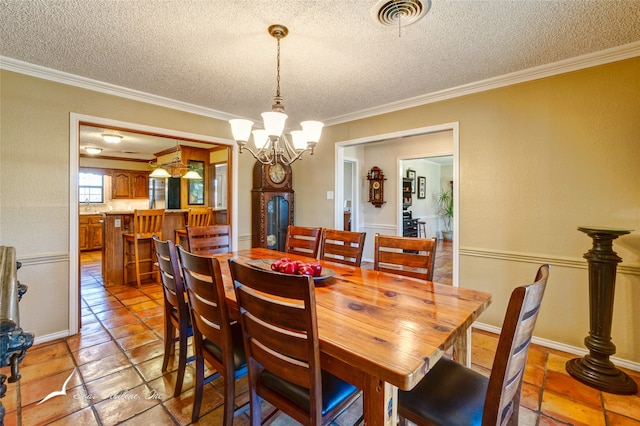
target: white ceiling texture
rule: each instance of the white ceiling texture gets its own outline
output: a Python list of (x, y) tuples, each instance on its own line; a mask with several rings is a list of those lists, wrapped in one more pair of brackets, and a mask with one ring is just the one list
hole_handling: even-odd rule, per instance
[[(640, 56), (640, 0), (512, 0), (494, 1), (460, 0), (421, 0), (423, 10), (430, 10), (413, 24), (398, 28), (419, 11), (418, 0), (276, 0), (120, 0), (0, 0), (0, 66), (7, 69), (35, 65), (183, 103), (203, 114), (224, 119), (243, 116), (260, 122), (260, 113), (270, 109), (276, 87), (276, 40), (266, 32), (269, 25), (278, 23), (287, 26), (290, 34), (281, 41), (281, 91), (288, 116), (287, 126), (291, 131), (307, 118), (331, 124), (372, 114), (384, 108), (392, 109), (474, 83), (611, 49), (626, 49)], [(376, 12), (382, 7), (391, 27), (378, 23)]]

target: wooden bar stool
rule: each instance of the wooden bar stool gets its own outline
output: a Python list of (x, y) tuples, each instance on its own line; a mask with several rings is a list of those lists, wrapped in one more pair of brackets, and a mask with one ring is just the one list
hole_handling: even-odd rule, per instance
[(427, 238), (426, 229), (426, 222), (424, 221), (418, 221), (418, 238)]
[[(162, 241), (162, 231), (164, 220), (164, 209), (151, 209), (149, 210), (134, 210), (133, 227), (133, 233), (127, 233), (123, 234), (123, 258), (124, 262), (123, 275), (124, 273), (123, 281), (126, 285), (128, 281), (128, 268), (134, 268), (136, 277), (137, 287), (140, 288), (141, 284), (141, 276), (151, 275), (156, 274), (155, 282), (159, 282), (159, 272), (154, 266), (157, 260), (153, 243), (151, 238), (155, 235)], [(140, 242), (146, 242), (149, 247), (149, 253), (142, 258), (140, 254)], [(148, 268), (146, 267), (141, 271), (140, 264), (148, 264)]]
[[(187, 221), (186, 226), (192, 227), (207, 226), (212, 225), (213, 221), (213, 210), (209, 206), (204, 208), (191, 208), (188, 210)], [(186, 227), (181, 229), (175, 229), (175, 246), (180, 245), (182, 239), (186, 240), (187, 236)], [(187, 243), (186, 251), (189, 251), (188, 242)]]

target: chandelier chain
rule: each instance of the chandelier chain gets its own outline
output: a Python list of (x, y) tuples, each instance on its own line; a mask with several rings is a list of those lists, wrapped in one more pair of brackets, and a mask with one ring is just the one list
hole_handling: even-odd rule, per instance
[(276, 96), (280, 98), (280, 37), (277, 37), (277, 85)]

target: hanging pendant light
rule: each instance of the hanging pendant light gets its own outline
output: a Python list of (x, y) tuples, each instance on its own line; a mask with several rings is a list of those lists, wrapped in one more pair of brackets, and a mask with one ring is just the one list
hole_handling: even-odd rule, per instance
[[(173, 173), (184, 179), (201, 180), (204, 178), (189, 166), (183, 163), (180, 154), (181, 150), (177, 140), (176, 142), (176, 155), (170, 162), (159, 164), (156, 162), (149, 162), (149, 165), (154, 168), (149, 177), (156, 178), (167, 178), (174, 177)], [(185, 170), (187, 171), (184, 175), (180, 174)]]
[[(277, 40), (277, 87), (271, 111), (262, 113), (264, 130), (259, 129), (252, 132), (253, 121), (244, 119), (235, 119), (229, 120), (234, 138), (238, 144), (240, 154), (245, 149), (250, 152), (261, 164), (274, 164), (279, 163), (288, 165), (301, 158), (302, 154), (309, 150), (311, 156), (319, 140), (324, 124), (318, 121), (305, 121), (301, 123), (302, 130), (292, 131), (291, 136), (294, 143), (290, 143), (283, 131), (285, 127), (287, 116), (284, 112), (283, 99), (280, 95), (280, 40), (288, 35), (288, 28), (277, 23), (268, 27), (269, 34)], [(246, 145), (252, 133), (256, 152)]]

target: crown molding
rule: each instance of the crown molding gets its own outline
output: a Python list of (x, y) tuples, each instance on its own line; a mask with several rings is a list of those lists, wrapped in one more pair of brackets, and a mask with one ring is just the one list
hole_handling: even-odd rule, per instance
[(0, 55), (0, 69), (6, 70), (38, 78), (72, 86), (142, 102), (168, 108), (226, 121), (237, 116), (230, 114), (220, 111), (152, 94), (83, 77), (57, 70), (21, 61)]
[[(334, 125), (357, 120), (463, 96), (570, 72), (640, 56), (640, 41), (536, 67), (451, 88), (334, 117), (324, 120), (326, 126)], [(134, 100), (226, 121), (237, 116), (225, 112), (163, 97), (75, 75), (6, 57), (0, 55), (0, 68), (34, 77)]]
[(334, 125), (394, 112), (401, 110), (481, 92), (534, 80), (566, 73), (640, 56), (640, 41), (548, 64), (487, 79), (460, 86), (391, 103), (323, 120), (326, 126)]

